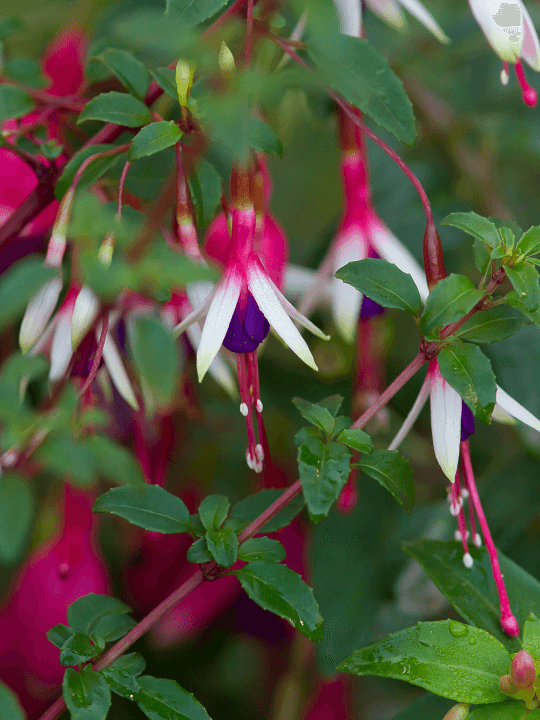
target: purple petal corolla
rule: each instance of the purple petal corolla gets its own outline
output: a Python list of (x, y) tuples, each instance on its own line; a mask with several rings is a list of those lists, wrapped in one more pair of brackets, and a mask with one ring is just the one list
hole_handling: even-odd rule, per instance
[(28, 304), (21, 326), (19, 336), (19, 342), (22, 352), (25, 353), (35, 344), (47, 325), (56, 307), (62, 286), (62, 281), (60, 277), (55, 277), (46, 283), (34, 296)]
[(492, 415), (493, 418), (501, 422), (509, 422), (508, 417), (510, 417), (510, 423), (514, 418), (522, 422), (532, 428), (540, 432), (540, 422), (536, 417), (498, 386), (497, 385), (496, 398), (496, 405)]
[[(363, 295), (357, 289), (337, 278), (332, 278), (332, 310), (334, 322), (339, 333), (349, 343), (353, 343), (355, 339), (359, 314), (362, 303)], [(368, 240), (358, 226), (354, 225), (344, 231), (339, 239), (333, 255), (333, 274), (350, 262), (361, 260), (367, 258), (368, 248)]]
[(432, 434), (435, 456), (441, 468), (450, 481), (454, 482), (458, 465), (460, 449), (461, 431), (462, 401), (460, 396), (441, 375), (437, 362), (433, 360), (428, 371), (431, 375), (431, 388), (430, 401)]
[(75, 350), (89, 330), (96, 319), (100, 308), (99, 300), (96, 294), (87, 286), (83, 286), (79, 292), (76, 299), (71, 322), (71, 341), (72, 349)]

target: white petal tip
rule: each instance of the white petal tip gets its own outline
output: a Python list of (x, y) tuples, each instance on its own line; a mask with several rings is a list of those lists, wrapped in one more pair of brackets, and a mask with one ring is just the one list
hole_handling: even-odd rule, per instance
[(463, 563), (466, 568), (469, 569), (473, 567), (474, 563), (473, 559), (470, 553), (465, 553), (463, 557)]

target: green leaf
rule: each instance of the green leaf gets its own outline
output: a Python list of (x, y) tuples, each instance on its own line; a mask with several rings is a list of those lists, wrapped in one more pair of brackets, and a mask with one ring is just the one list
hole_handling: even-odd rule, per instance
[[(62, 174), (58, 180), (55, 187), (55, 195), (58, 200), (62, 199), (72, 182), (78, 170), (84, 161), (93, 155), (113, 149), (115, 146), (111, 144), (97, 144), (85, 147), (73, 155), (69, 162), (64, 166)], [(90, 163), (83, 172), (77, 184), (77, 188), (78, 192), (82, 192), (116, 165), (123, 156), (123, 154), (109, 156), (97, 158)]]
[(410, 513), (414, 503), (414, 480), (412, 470), (407, 460), (396, 451), (384, 450), (378, 450), (367, 456), (362, 457), (356, 467), (363, 472), (376, 480)]
[[(466, 621), (489, 632), (505, 645), (510, 652), (518, 652), (520, 648), (519, 641), (506, 635), (500, 628), (500, 608), (498, 594), (492, 574), (489, 555), (485, 546), (478, 549), (471, 544), (469, 549), (474, 561), (473, 567), (468, 569), (462, 564), (463, 550), (461, 543), (422, 539), (414, 542), (403, 543), (403, 549), (412, 557), (418, 561), (427, 575)], [(540, 606), (540, 583), (521, 568), (499, 552), (498, 557), (512, 609), (521, 627), (530, 614)]]
[(338, 270), (335, 275), (339, 279), (354, 287), (368, 297), (384, 307), (397, 308), (405, 311), (412, 315), (417, 315), (421, 306), (421, 299), (415, 283), (411, 276), (400, 270), (396, 265), (381, 259), (367, 258), (367, 259), (351, 262)]
[(522, 236), (516, 246), (516, 252), (520, 255), (532, 256), (540, 253), (540, 226), (534, 226), (527, 230)]
[(311, 423), (331, 437), (334, 431), (335, 423), (334, 417), (328, 409), (316, 404), (306, 404), (301, 398), (293, 398), (292, 401), (299, 410), (302, 416)]
[(411, 703), (403, 710), (391, 719), (394, 720), (432, 720), (440, 718), (444, 719), (444, 715), (455, 703), (447, 699), (428, 693), (427, 693)]
[(344, 398), (337, 394), (336, 395), (330, 396), (324, 399), (317, 402), (316, 404), (320, 406), (329, 410), (333, 417), (336, 417), (343, 402)]
[(229, 500), (226, 496), (220, 495), (209, 495), (201, 503), (198, 509), (198, 513), (202, 524), (206, 530), (215, 530), (221, 527), (227, 517), (230, 506)]
[(166, 408), (174, 398), (179, 379), (180, 357), (177, 343), (169, 327), (156, 317), (141, 315), (130, 320), (128, 324), (128, 335), (129, 345), (137, 371), (143, 386), (143, 393), (149, 407)]
[(147, 71), (143, 63), (136, 58), (128, 51), (115, 48), (108, 48), (98, 55), (97, 59), (101, 61), (120, 81), (128, 91), (140, 99), (143, 100), (147, 91), (149, 82)]
[(212, 220), (221, 201), (222, 187), (221, 177), (213, 165), (203, 160), (199, 160), (196, 166), (189, 176), (188, 180), (192, 201), (194, 205), (196, 214), (196, 223), (198, 227), (205, 226)]
[(451, 620), (421, 623), (396, 633), (378, 643), (358, 650), (338, 666), (337, 670), (361, 676), (372, 675), (403, 680), (458, 702), (481, 703), (496, 703), (506, 698), (499, 688), (499, 678), (509, 670), (510, 657), (503, 645), (486, 631)]
[(0, 329), (2, 329), (18, 318), (24, 312), (29, 301), (44, 285), (58, 274), (58, 270), (43, 265), (43, 258), (34, 255), (27, 257), (11, 266), (0, 278)]
[(19, 701), (15, 693), (8, 687), (4, 683), (0, 681), (0, 717), (12, 720), (26, 720), (26, 715), (19, 703)]
[(216, 530), (209, 530), (206, 534), (206, 545), (214, 560), (222, 567), (230, 567), (236, 562), (239, 544), (237, 535), (233, 529), (218, 529)]
[(73, 630), (67, 626), (63, 624), (58, 624), (49, 630), (46, 634), (48, 640), (54, 645), (58, 648), (61, 649), (65, 643), (73, 634)]
[(483, 291), (476, 289), (470, 279), (462, 275), (453, 274), (439, 281), (428, 297), (420, 323), (420, 328), (423, 334), (426, 335), (455, 321), (467, 314), (483, 297)]
[(98, 634), (97, 629), (102, 621), (110, 615), (124, 615), (133, 612), (129, 606), (117, 599), (109, 596), (89, 593), (68, 606), (67, 617), (70, 628), (77, 633), (82, 633), (86, 635), (93, 635)]
[(97, 499), (93, 508), (93, 512), (109, 512), (125, 519), (131, 523), (147, 530), (168, 534), (187, 532), (189, 525), (189, 512), (183, 501), (157, 485), (144, 485), (127, 485), (112, 489)]
[(122, 484), (127, 483), (143, 483), (144, 479), (139, 464), (135, 459), (131, 452), (111, 438), (104, 435), (93, 435), (85, 438), (84, 443), (92, 453), (95, 465), (100, 475), (105, 478), (109, 479)]
[(411, 103), (403, 88), (403, 84), (393, 72), (385, 58), (377, 52), (371, 44), (365, 40), (341, 34), (332, 45), (320, 49), (307, 44), (308, 53), (317, 66), (320, 73), (325, 81), (348, 101), (402, 141), (410, 145), (414, 142), (416, 136), (415, 121)]
[(178, 101), (178, 97), (175, 80), (175, 70), (167, 67), (161, 67), (151, 70), (150, 72), (154, 79), (164, 92), (175, 101)]
[(317, 522), (327, 515), (333, 503), (337, 499), (349, 476), (351, 454), (350, 450), (343, 445), (333, 442), (325, 444), (319, 439), (313, 438), (305, 441), (298, 449), (298, 467), (304, 496), (307, 504), (309, 515), (313, 522)]
[(540, 623), (537, 616), (532, 612), (524, 624), (523, 635), (523, 649), (527, 651), (536, 662), (540, 662)]
[(341, 443), (354, 450), (364, 453), (369, 454), (373, 452), (373, 443), (370, 436), (365, 431), (358, 429), (351, 428), (342, 430), (336, 438), (336, 442)]
[(272, 612), (287, 620), (294, 627), (313, 641), (318, 642), (322, 639), (323, 627), (323, 621), (321, 616), (311, 588), (304, 582), (300, 576), (284, 565), (262, 561), (254, 561), (235, 572), (243, 588), (251, 599), (263, 608)]
[(489, 360), (476, 345), (454, 344), (442, 349), (438, 356), (438, 363), (441, 374), (445, 379), (459, 394), (475, 415), (484, 423), (490, 423), (491, 413), (496, 403), (496, 380)]
[(540, 716), (540, 711), (527, 712), (526, 708), (523, 702), (515, 700), (507, 700), (506, 702), (498, 703), (494, 705), (482, 706), (473, 709), (467, 717), (467, 720), (539, 720)]
[(113, 665), (100, 671), (100, 674), (104, 677), (107, 684), (111, 690), (122, 697), (133, 700), (135, 695), (139, 692), (140, 688), (139, 684), (135, 677), (128, 672)]
[(446, 225), (455, 227), (478, 239), (493, 248), (498, 247), (501, 243), (501, 238), (496, 226), (487, 219), (473, 212), (464, 213), (463, 212), (449, 214), (441, 223), (441, 225)]
[(473, 243), (473, 249), (475, 264), (478, 269), (483, 276), (487, 273), (491, 265), (491, 255), (489, 250), (483, 242), (476, 238)]
[(24, 24), (18, 17), (14, 16), (4, 16), (0, 18), (0, 40), (3, 40), (20, 31), (24, 28)]
[(500, 341), (510, 337), (523, 327), (528, 324), (523, 315), (507, 305), (502, 304), (474, 314), (462, 327), (455, 331), (454, 336), (471, 342), (475, 342), (483, 344), (488, 344)]
[(136, 676), (140, 675), (145, 669), (146, 663), (143, 657), (138, 653), (135, 652), (120, 656), (110, 667), (119, 669), (129, 673), (130, 674)]
[(0, 87), (0, 122), (5, 120), (22, 117), (32, 111), (34, 107), (33, 102), (27, 92), (21, 88), (10, 84), (2, 84)]
[(7, 564), (14, 562), (18, 559), (24, 550), (31, 528), (34, 511), (34, 500), (30, 484), (24, 477), (14, 473), (4, 473), (0, 480), (0, 561)]
[(197, 512), (196, 514), (190, 515), (190, 527), (193, 532), (200, 537), (205, 536), (206, 530), (202, 524), (202, 523)]
[(65, 666), (73, 667), (89, 660), (99, 654), (104, 649), (104, 643), (101, 647), (93, 642), (89, 636), (76, 632), (68, 638), (62, 647), (60, 655), (60, 663)]
[(507, 275), (519, 299), (529, 311), (534, 311), (540, 306), (540, 286), (538, 272), (534, 266), (525, 262), (513, 268), (505, 267)]
[(176, 144), (182, 136), (182, 132), (174, 122), (165, 121), (154, 122), (142, 128), (133, 139), (127, 157), (130, 162), (143, 157), (151, 155)]
[(184, 286), (192, 282), (216, 279), (216, 272), (212, 268), (190, 260), (167, 246), (165, 242), (154, 242), (149, 251), (136, 266), (137, 285), (142, 289), (150, 290), (169, 290)]
[(67, 430), (62, 430), (48, 437), (38, 449), (35, 454), (35, 459), (60, 478), (64, 479), (66, 475), (74, 482), (84, 486), (92, 485), (96, 478), (95, 473), (96, 469), (93, 454), (83, 441), (70, 435)]
[(104, 678), (89, 666), (85, 666), (79, 673), (73, 668), (68, 668), (65, 673), (62, 687), (64, 699), (72, 720), (105, 720), (111, 704), (110, 690)]
[(285, 548), (279, 541), (266, 537), (256, 537), (246, 540), (240, 547), (238, 553), (238, 559), (247, 562), (258, 560), (273, 562), (280, 562), (285, 558), (286, 554)]
[(119, 639), (128, 633), (137, 623), (130, 615), (124, 614), (114, 614), (112, 613), (103, 617), (92, 626), (92, 634), (102, 639), (106, 642), (113, 642)]
[(152, 118), (148, 107), (141, 101), (129, 94), (112, 91), (99, 94), (89, 102), (79, 116), (77, 123), (79, 124), (87, 120), (95, 120), (112, 123), (127, 127), (139, 127), (152, 122)]
[(283, 154), (283, 147), (281, 141), (272, 129), (265, 123), (255, 118), (249, 118), (248, 123), (249, 145), (255, 149), (265, 153), (275, 154), (281, 157)]
[(166, 13), (172, 15), (181, 20), (188, 26), (193, 26), (211, 17), (220, 10), (227, 4), (227, 0), (197, 0), (197, 3), (192, 0), (167, 0)]
[(206, 541), (206, 537), (201, 537), (191, 545), (187, 552), (187, 561), (197, 564), (200, 564), (212, 561), (212, 556), (209, 551)]
[(40, 64), (37, 60), (30, 58), (11, 58), (4, 63), (3, 74), (7, 77), (13, 80), (18, 84), (26, 85), (28, 87), (39, 89), (47, 85), (47, 81), (42, 74)]
[(192, 694), (188, 692), (172, 680), (156, 678), (151, 676), (142, 676), (137, 680), (141, 688), (135, 699), (139, 707), (150, 720), (211, 720), (204, 708)]
[[(265, 489), (246, 498), (233, 506), (230, 515), (230, 519), (239, 520), (241, 530), (246, 527), (283, 494), (284, 490), (278, 489)], [(269, 533), (277, 530), (290, 524), (294, 518), (304, 507), (304, 498), (300, 495), (292, 500), (259, 530), (260, 533)]]

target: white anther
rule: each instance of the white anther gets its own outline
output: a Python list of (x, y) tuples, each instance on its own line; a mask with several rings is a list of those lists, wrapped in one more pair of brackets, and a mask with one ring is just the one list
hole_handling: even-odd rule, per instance
[(475, 546), (478, 547), (478, 548), (482, 546), (482, 539), (479, 533), (475, 533), (473, 540)]
[(462, 541), (462, 536), (460, 531), (458, 530), (456, 530), (454, 534), (455, 540), (459, 542), (460, 541)]
[(255, 452), (258, 460), (261, 464), (264, 459), (264, 452), (263, 448), (261, 444), (257, 444), (255, 447)]
[(450, 504), (450, 512), (454, 517), (458, 516), (461, 510), (462, 504), (459, 500), (458, 502)]
[(504, 67), (501, 71), (500, 76), (500, 81), (503, 86), (507, 85), (509, 81), (509, 75), (505, 68)]
[(248, 407), (246, 403), (242, 402), (240, 405), (240, 410), (241, 414), (245, 417), (247, 417), (249, 410), (248, 412)]
[(472, 557), (469, 553), (465, 553), (463, 557), (463, 563), (465, 567), (469, 569), (473, 566), (474, 562)]
[(465, 488), (462, 488), (460, 494), (462, 499), (467, 499), (469, 496), (469, 490)]
[(263, 409), (263, 405), (260, 399), (259, 398), (256, 402), (256, 409), (258, 413), (262, 413)]
[(253, 470), (255, 465), (254, 459), (253, 459), (249, 450), (247, 450), (246, 453), (246, 461), (249, 468)]
[(1, 458), (1, 464), (6, 467), (12, 467), (17, 462), (19, 455), (17, 451), (13, 449), (10, 449), (3, 454)]

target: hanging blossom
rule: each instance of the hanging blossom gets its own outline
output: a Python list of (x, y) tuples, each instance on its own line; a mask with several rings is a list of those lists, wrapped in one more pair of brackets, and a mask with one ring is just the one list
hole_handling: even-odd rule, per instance
[[(267, 336), (271, 326), (287, 345), (309, 366), (317, 370), (311, 351), (293, 323), (291, 317), (322, 339), (329, 338), (295, 309), (283, 295), (272, 278), (269, 268), (273, 265), (272, 247), (265, 248), (260, 242), (257, 248), (257, 219), (253, 200), (254, 194), (252, 174), (244, 171), (234, 171), (231, 180), (232, 208), (230, 245), (226, 250), (225, 270), (222, 278), (199, 307), (175, 328), (178, 335), (202, 316), (206, 316), (197, 353), (197, 371), (201, 382), (222, 345), (237, 355), (237, 369), (241, 400), (240, 410), (246, 419), (248, 442), (246, 457), (248, 466), (258, 472), (262, 472), (264, 453), (261, 441), (264, 435), (258, 373), (257, 348)], [(259, 443), (255, 438), (252, 409), (257, 417)]]
[[(451, 514), (458, 518), (458, 529), (455, 537), (462, 542), (464, 552), (463, 563), (469, 569), (474, 563), (467, 544), (468, 534), (463, 507), (464, 500), (470, 497), (470, 523), (473, 543), (479, 548), (482, 543), (481, 535), (476, 531), (475, 511), (479, 521), (489, 555), (501, 605), (501, 626), (508, 635), (515, 636), (519, 634), (518, 624), (510, 609), (508, 598), (501, 574), (497, 555), (476, 488), (470, 457), (468, 438), (476, 431), (473, 413), (457, 393), (442, 376), (436, 359), (430, 361), (427, 374), (418, 396), (401, 428), (389, 446), (389, 450), (397, 449), (415, 422), (426, 401), (430, 396), (432, 434), (435, 456), (441, 468), (452, 484), (449, 499)], [(495, 408), (491, 417), (502, 422), (514, 422), (518, 420), (540, 432), (540, 421), (497, 385)], [(461, 453), (463, 479), (461, 485), (458, 467)]]
[(403, 271), (411, 275), (419, 290), (422, 300), (426, 299), (429, 293), (424, 272), (408, 250), (402, 245), (380, 219), (372, 204), (369, 177), (364, 143), (361, 132), (347, 117), (340, 115), (340, 138), (342, 149), (341, 170), (344, 200), (344, 214), (338, 231), (312, 285), (306, 292), (300, 305), (300, 312), (308, 316), (324, 297), (327, 283), (331, 280), (332, 311), (334, 322), (338, 331), (347, 342), (351, 343), (355, 340), (359, 315), (368, 316), (383, 312), (379, 305), (366, 298), (353, 287), (334, 277), (335, 272), (348, 263), (370, 257), (380, 257), (394, 264)]
[(474, 16), (490, 45), (503, 61), (503, 68), (501, 72), (501, 81), (505, 86), (509, 80), (509, 63), (514, 64), (516, 74), (522, 93), (523, 101), (532, 108), (537, 102), (537, 93), (527, 82), (522, 65), (521, 59), (525, 60), (534, 70), (540, 71), (540, 43), (535, 29), (527, 9), (521, 0), (511, 0), (503, 2), (499, 0), (469, 0), (469, 5)]

